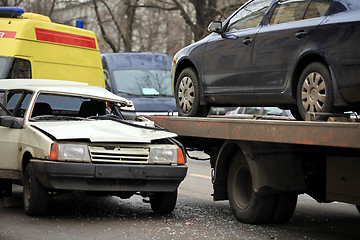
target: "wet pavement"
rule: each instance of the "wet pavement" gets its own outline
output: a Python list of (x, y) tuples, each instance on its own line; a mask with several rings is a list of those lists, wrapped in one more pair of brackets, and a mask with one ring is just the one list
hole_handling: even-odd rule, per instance
[[(297, 207), (293, 216), (287, 224), (257, 225), (242, 224), (235, 219), (227, 201), (219, 202), (213, 202), (211, 197), (212, 187), (209, 177), (210, 173), (209, 162), (189, 161), (189, 170), (187, 178), (180, 186), (177, 206), (174, 212), (168, 215), (159, 215), (153, 213), (149, 204), (142, 201), (142, 197), (138, 196), (123, 200), (117, 197), (104, 197), (64, 195), (51, 199), (47, 216), (41, 217), (29, 217), (24, 214), (22, 207), (4, 208), (2, 199), (0, 202), (0, 240), (29, 239), (54, 239), (58, 240), (67, 239), (179, 239), (316, 239), (333, 240), (337, 239), (360, 239), (360, 215), (353, 205), (340, 203), (322, 204), (317, 203), (307, 195), (300, 195)], [(14, 192), (15, 196), (21, 199), (21, 188), (17, 187)]]

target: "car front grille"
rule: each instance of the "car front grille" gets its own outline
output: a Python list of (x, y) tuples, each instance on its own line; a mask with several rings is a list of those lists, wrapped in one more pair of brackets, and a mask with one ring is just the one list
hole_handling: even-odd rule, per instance
[(139, 164), (148, 163), (149, 156), (150, 150), (149, 148), (129, 147), (119, 147), (109, 148), (93, 146), (90, 146), (89, 149), (92, 161), (98, 163), (135, 163)]

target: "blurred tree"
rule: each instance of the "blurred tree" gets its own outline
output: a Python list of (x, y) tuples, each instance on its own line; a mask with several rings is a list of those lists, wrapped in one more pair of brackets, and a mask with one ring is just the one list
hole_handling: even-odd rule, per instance
[[(229, 14), (237, 8), (247, 0), (226, 1), (212, 0), (149, 0), (144, 4), (140, 7), (155, 8), (167, 11), (178, 11), (189, 27), (194, 36), (194, 40), (197, 41), (204, 37), (207, 33), (207, 25), (213, 20), (217, 19), (221, 19)], [(188, 4), (192, 5), (192, 8), (185, 8), (190, 5)], [(220, 4), (221, 2), (222, 7), (218, 7)]]
[(5, 7), (15, 7), (19, 6), (22, 2), (24, 0), (0, 0), (0, 6)]
[[(118, 52), (120, 49), (120, 44), (118, 39), (110, 37), (108, 31), (112, 31), (116, 30), (120, 36), (123, 42), (125, 51), (132, 51), (134, 25), (138, 0), (129, 0), (117, 1), (121, 4), (109, 5), (113, 2), (102, 0), (93, 0), (94, 7), (96, 16), (102, 35), (104, 39), (111, 48), (113, 52)], [(105, 26), (109, 24), (115, 26), (110, 30)], [(101, 12), (99, 9), (99, 4), (101, 4), (105, 7)]]

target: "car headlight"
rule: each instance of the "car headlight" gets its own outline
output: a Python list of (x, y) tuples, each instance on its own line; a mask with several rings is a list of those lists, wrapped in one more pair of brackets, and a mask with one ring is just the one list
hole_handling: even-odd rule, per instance
[(90, 162), (90, 158), (87, 146), (85, 145), (64, 144), (52, 144), (50, 154), (50, 159), (53, 160), (67, 161), (84, 162)]
[(152, 147), (150, 151), (149, 162), (151, 164), (185, 164), (185, 161), (184, 156), (181, 149), (177, 147), (173, 146), (171, 147)]

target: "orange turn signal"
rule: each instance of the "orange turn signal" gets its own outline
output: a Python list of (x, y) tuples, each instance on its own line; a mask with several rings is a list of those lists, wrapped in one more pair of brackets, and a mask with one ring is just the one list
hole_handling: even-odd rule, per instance
[(58, 149), (58, 145), (53, 143), (51, 146), (50, 155), (50, 160), (58, 160), (59, 153)]
[(179, 148), (177, 148), (177, 164), (179, 165), (183, 165), (185, 164), (185, 160), (182, 150)]

